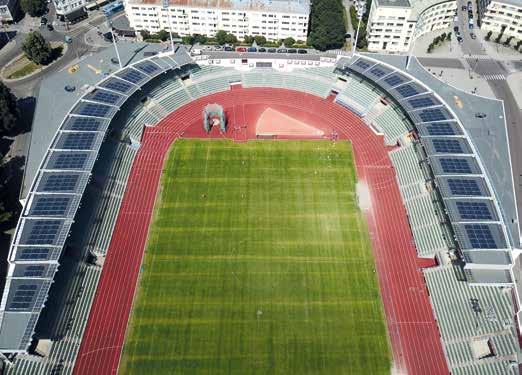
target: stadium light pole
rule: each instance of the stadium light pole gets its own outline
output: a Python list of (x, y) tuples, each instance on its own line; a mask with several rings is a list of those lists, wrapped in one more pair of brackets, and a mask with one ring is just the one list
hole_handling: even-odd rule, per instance
[(409, 52), (407, 56), (406, 66), (406, 70), (410, 69), (409, 68), (410, 62), (412, 59), (413, 55), (413, 51), (416, 38), (416, 36), (418, 28), (418, 22), (416, 22), (411, 39)]
[(107, 20), (111, 34), (112, 40), (114, 46), (118, 61), (120, 69), (124, 68), (123, 67), (121, 61), (121, 60), (114, 35), (112, 26), (112, 22), (108, 16), (107, 19)]
[(352, 51), (352, 55), (354, 55), (356, 53), (357, 43), (359, 37), (359, 33), (362, 16), (361, 11), (357, 9), (358, 23), (355, 39), (354, 44)]
[(169, 31), (171, 47), (172, 52), (174, 55), (174, 45), (172, 31), (172, 26), (169, 8), (169, 0), (162, 0), (162, 4), (163, 10), (167, 12), (167, 18), (169, 25)]

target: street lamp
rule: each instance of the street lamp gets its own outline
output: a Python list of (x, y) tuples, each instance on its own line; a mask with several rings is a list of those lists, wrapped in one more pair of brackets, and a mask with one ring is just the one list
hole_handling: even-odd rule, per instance
[(362, 7), (359, 7), (358, 11), (357, 9), (358, 23), (355, 39), (354, 44), (354, 46), (352, 51), (352, 55), (356, 53), (357, 43), (359, 37), (359, 33), (362, 16)]

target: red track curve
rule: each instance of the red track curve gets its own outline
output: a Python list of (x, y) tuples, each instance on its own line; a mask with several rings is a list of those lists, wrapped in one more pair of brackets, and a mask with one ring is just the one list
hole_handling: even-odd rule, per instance
[[(332, 102), (307, 94), (288, 90), (261, 88), (237, 88), (196, 100), (173, 112), (153, 128), (146, 128), (141, 146), (133, 165), (97, 290), (74, 370), (75, 375), (109, 375), (117, 372), (129, 317), (164, 160), (171, 144), (178, 137), (209, 137), (203, 131), (201, 123), (202, 107), (209, 103), (220, 103), (225, 109), (229, 123), (228, 137), (240, 141), (255, 138), (254, 124), (263, 110), (270, 107), (324, 130), (326, 134), (337, 133), (340, 139), (349, 139), (353, 144), (358, 180), (367, 184), (370, 192), (372, 207), (367, 216), (381, 292), (393, 354), (394, 370), (402, 374), (449, 374), (439, 335), (418, 261), (413, 240), (391, 162), (381, 137), (374, 134), (360, 119), (344, 108)], [(225, 137), (213, 132), (210, 137)]]

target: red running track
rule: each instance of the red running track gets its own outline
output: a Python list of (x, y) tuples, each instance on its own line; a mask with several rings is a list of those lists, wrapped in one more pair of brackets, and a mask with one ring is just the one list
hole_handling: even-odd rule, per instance
[(133, 165), (106, 259), (74, 370), (75, 375), (109, 375), (117, 372), (151, 218), (164, 160), (171, 144), (177, 137), (210, 137), (203, 132), (201, 121), (202, 107), (209, 103), (220, 103), (225, 109), (229, 123), (228, 135), (211, 132), (210, 138), (226, 137), (240, 141), (255, 138), (255, 124), (263, 109), (270, 107), (323, 130), (328, 134), (337, 133), (340, 139), (348, 139), (352, 141), (359, 182), (368, 184), (372, 208), (366, 212), (393, 355), (393, 367), (399, 374), (449, 374), (443, 352), (437, 327), (417, 258), (413, 240), (391, 162), (381, 137), (374, 134), (360, 119), (344, 108), (332, 102), (331, 98), (326, 100), (307, 94), (288, 90), (260, 88), (236, 89), (195, 100), (169, 115), (155, 127), (146, 129), (141, 147)]

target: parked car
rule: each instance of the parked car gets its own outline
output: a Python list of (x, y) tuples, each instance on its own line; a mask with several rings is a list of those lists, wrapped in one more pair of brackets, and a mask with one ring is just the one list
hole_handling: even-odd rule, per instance
[(278, 50), (277, 48), (277, 53), (286, 53), (288, 52), (286, 48), (279, 48)]
[(305, 49), (298, 49), (298, 53), (301, 54), (307, 54), (308, 51)]
[(224, 49), (224, 51), (231, 52), (229, 51), (234, 51), (234, 48), (229, 46), (225, 46)]
[(465, 5), (464, 4), (461, 8), (462, 11), (466, 11), (467, 10), (467, 6)]
[(54, 29), (53, 25), (51, 24), (47, 24), (47, 28), (49, 31), (53, 31)]
[(249, 52), (257, 52), (257, 48), (253, 47), (249, 47), (247, 50)]
[(42, 26), (47, 24), (48, 22), (47, 18), (43, 17), (42, 17), (40, 21), (40, 23)]
[(297, 52), (297, 50), (292, 48), (290, 49), (288, 49), (287, 53), (292, 54), (298, 53)]
[(454, 30), (455, 33), (458, 33), (459, 31), (459, 27), (458, 26), (454, 26), (453, 30)]
[(223, 50), (223, 47), (219, 45), (215, 45), (217, 46), (214, 46), (214, 50), (219, 51)]
[(247, 52), (247, 48), (245, 47), (237, 47), (236, 50), (236, 52)]
[(261, 48), (258, 49), (258, 52), (266, 52), (267, 51), (266, 48), (261, 47)]
[(275, 53), (277, 52), (276, 48), (269, 48), (268, 47), (267, 52), (271, 53)]
[(472, 3), (470, 2), (468, 2), (467, 8), (468, 12), (471, 11), (472, 11)]
[(460, 35), (458, 36), (457, 37), (457, 41), (460, 43), (462, 43), (463, 39)]

